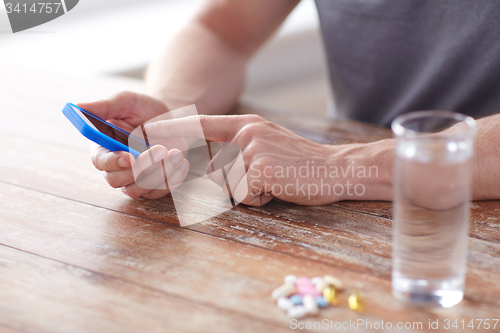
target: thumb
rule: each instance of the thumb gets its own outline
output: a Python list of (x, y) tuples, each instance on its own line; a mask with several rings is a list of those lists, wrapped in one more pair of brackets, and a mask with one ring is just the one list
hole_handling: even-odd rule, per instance
[(133, 113), (137, 105), (138, 100), (140, 99), (138, 94), (134, 92), (125, 91), (119, 93), (115, 95), (110, 98), (103, 99), (91, 102), (84, 103), (80, 103), (76, 104), (76, 105), (89, 112), (105, 120), (123, 118)]
[(105, 120), (112, 119), (110, 108), (110, 101), (108, 100), (98, 100), (98, 101), (82, 103), (77, 103), (76, 105), (84, 110), (89, 112), (99, 117), (100, 118)]

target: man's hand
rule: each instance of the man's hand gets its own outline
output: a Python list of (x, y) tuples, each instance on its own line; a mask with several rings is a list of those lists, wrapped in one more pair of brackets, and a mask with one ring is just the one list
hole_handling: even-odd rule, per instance
[[(144, 126), (149, 137), (162, 138), (198, 136), (200, 131), (194, 131), (196, 123), (201, 123), (206, 141), (230, 142), (239, 146), (242, 152), (247, 173), (243, 178), (240, 172), (227, 171), (227, 178), (233, 197), (238, 201), (248, 205), (264, 205), (275, 197), (287, 201), (305, 205), (319, 205), (347, 199), (356, 200), (391, 200), (391, 178), (393, 140), (386, 140), (368, 144), (338, 145), (340, 146), (321, 145), (301, 137), (286, 129), (267, 121), (256, 115), (228, 116), (209, 116), (201, 115), (149, 123)], [(225, 190), (223, 179), (213, 179)]]
[[(92, 162), (98, 170), (104, 171), (104, 176), (109, 185), (115, 188), (121, 188), (124, 193), (133, 198), (144, 197), (150, 199), (160, 198), (168, 194), (170, 190), (166, 184), (165, 175), (169, 180), (169, 184), (180, 184), (185, 177), (189, 169), (189, 163), (184, 158), (179, 149), (183, 149), (183, 140), (179, 139), (176, 143), (169, 139), (169, 143), (180, 148), (168, 150), (162, 145), (157, 145), (149, 149), (147, 153), (141, 154), (136, 161), (130, 153), (121, 151), (112, 152), (100, 146), (93, 145), (92, 152)], [(79, 103), (78, 106), (124, 130), (130, 132), (148, 120), (169, 111), (164, 103), (149, 96), (130, 92), (122, 92), (110, 99), (87, 103)], [(131, 166), (135, 167), (136, 174), (142, 171), (141, 176), (148, 184), (149, 189), (142, 188), (136, 184)], [(152, 164), (151, 158), (156, 162)], [(158, 184), (156, 190), (154, 184)]]

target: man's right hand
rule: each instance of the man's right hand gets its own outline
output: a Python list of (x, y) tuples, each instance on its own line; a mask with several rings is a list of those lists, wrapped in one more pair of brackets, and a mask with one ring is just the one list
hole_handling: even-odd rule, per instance
[[(180, 184), (187, 174), (189, 169), (189, 164), (178, 149), (169, 150), (161, 145), (154, 146), (145, 153), (141, 154), (136, 161), (130, 153), (122, 151), (112, 152), (100, 146), (94, 144), (92, 148), (92, 162), (97, 169), (104, 172), (104, 176), (109, 185), (115, 188), (121, 188), (124, 193), (132, 198), (144, 197), (150, 199), (158, 199), (170, 193), (164, 175), (168, 178), (170, 184)], [(124, 130), (130, 132), (150, 119), (169, 111), (164, 103), (149, 96), (130, 92), (122, 92), (109, 99), (86, 103), (79, 103), (78, 106)], [(137, 167), (146, 174), (149, 189), (137, 186), (131, 166), (134, 166), (137, 175)], [(163, 161), (163, 163), (155, 163), (152, 168), (151, 155), (155, 162)], [(183, 149), (183, 142), (179, 139), (178, 147)], [(158, 185), (156, 189), (152, 189), (151, 182)]]

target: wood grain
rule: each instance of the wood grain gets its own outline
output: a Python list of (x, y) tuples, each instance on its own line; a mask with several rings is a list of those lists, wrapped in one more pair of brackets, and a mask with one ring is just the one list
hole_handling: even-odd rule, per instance
[[(391, 220), (339, 208), (334, 206), (310, 207), (300, 207), (277, 200), (263, 207), (255, 208), (241, 206), (204, 223), (190, 226), (189, 229), (313, 260), (380, 277), (389, 280), (391, 265)], [(174, 207), (169, 197), (163, 200), (128, 200), (121, 192), (108, 187), (89, 163), (87, 154), (59, 147), (38, 147), (33, 143), (15, 137), (10, 140), (13, 150), (0, 150), (1, 154), (9, 158), (11, 169), (1, 167), (0, 180), (98, 206), (162, 222), (177, 223)], [(497, 247), (488, 245), (484, 240), (477, 239), (472, 241), (470, 247), (469, 276), (466, 297), (476, 300), (488, 299), (500, 292), (491, 278), (500, 273), (500, 258)], [(212, 205), (204, 198), (198, 198), (197, 203), (200, 208)], [(50, 161), (51, 156), (60, 156), (58, 163), (45, 165), (45, 161)], [(24, 146), (37, 152), (35, 156), (27, 151), (22, 151)], [(485, 287), (494, 290), (493, 294), (484, 292)], [(490, 304), (500, 304), (497, 300), (490, 300)]]
[[(64, 103), (93, 99), (123, 89), (141, 90), (141, 85), (129, 80), (112, 79), (76, 78), (60, 74), (30, 72), (0, 64), (2, 74), (0, 81), (0, 226), (0, 248), (0, 326), (24, 332), (105, 331), (164, 331), (187, 332), (212, 331), (249, 331), (278, 332), (290, 327), (290, 322), (269, 297), (271, 290), (281, 284), (284, 275), (292, 273), (311, 277), (328, 273), (341, 278), (349, 289), (360, 288), (365, 293), (367, 309), (364, 314), (354, 313), (346, 307), (347, 293), (341, 294), (341, 306), (321, 311), (320, 317), (304, 320), (309, 323), (325, 318), (335, 321), (363, 319), (373, 321), (422, 321), (451, 319), (496, 318), (500, 312), (500, 290), (497, 285), (500, 274), (500, 201), (475, 202), (472, 207), (470, 249), (465, 302), (448, 310), (419, 310), (402, 305), (391, 296), (390, 289), (392, 205), (386, 202), (342, 202), (319, 207), (302, 207), (276, 200), (263, 207), (240, 206), (205, 222), (184, 228), (179, 228), (171, 197), (160, 200), (129, 199), (119, 190), (110, 188), (90, 163), (87, 140), (78, 133), (59, 112)], [(391, 137), (390, 130), (345, 120), (329, 121), (319, 118), (266, 110), (248, 105), (239, 105), (233, 113), (256, 113), (309, 139), (326, 144), (373, 141)], [(200, 212), (214, 204), (209, 198), (192, 198)], [(30, 82), (30, 97), (26, 96), (26, 82)]]
[[(211, 327), (220, 332), (245, 332), (268, 331), (284, 332), (286, 330), (276, 325), (233, 313), (178, 297), (96, 272), (44, 258), (8, 247), (0, 246), (0, 321), (0, 325), (5, 325), (22, 332), (46, 333), (65, 332), (124, 332), (124, 328), (128, 332), (198, 332), (200, 327)], [(13, 331), (0, 328), (0, 332), (7, 333)]]
[[(309, 277), (327, 274), (335, 275), (344, 281), (347, 290), (360, 289), (364, 291), (367, 311), (361, 315), (347, 309), (345, 293), (342, 297), (341, 306), (322, 311), (321, 318), (348, 320), (362, 318), (374, 320), (422, 320), (426, 318), (471, 318), (475, 316), (491, 317), (498, 313), (498, 308), (488, 303), (493, 297), (478, 302), (466, 300), (453, 309), (424, 312), (403, 306), (390, 295), (390, 280), (354, 272), (330, 265), (195, 232), (174, 226), (145, 219), (7, 185), (0, 185), (0, 209), (4, 212), (0, 220), (0, 243), (18, 249), (73, 266), (122, 280), (190, 301), (208, 305), (238, 315), (258, 319), (270, 324), (288, 327), (289, 319), (279, 311), (269, 296), (272, 289), (281, 284), (284, 272)], [(17, 295), (17, 290), (9, 289)]]

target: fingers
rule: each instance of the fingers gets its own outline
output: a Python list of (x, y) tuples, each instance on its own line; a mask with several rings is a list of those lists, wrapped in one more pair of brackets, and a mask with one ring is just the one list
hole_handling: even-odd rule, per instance
[(92, 161), (94, 166), (99, 170), (108, 172), (117, 171), (123, 170), (129, 168), (134, 164), (135, 160), (133, 156), (129, 153), (124, 151), (118, 151), (112, 152), (107, 149), (100, 146), (96, 146), (93, 150), (91, 156)]
[(222, 188), (224, 194), (234, 197), (233, 192), (244, 177), (246, 173), (243, 158), (240, 153), (235, 159), (221, 168), (215, 169), (215, 172), (209, 171), (207, 169), (207, 176), (214, 182)]
[(83, 109), (105, 120), (114, 119), (125, 119), (130, 122), (138, 125), (149, 119), (161, 114), (168, 112), (168, 109), (164, 103), (150, 96), (133, 92), (125, 91), (117, 94), (109, 98), (101, 100), (85, 103), (78, 103), (77, 105)]
[(189, 164), (180, 151), (175, 149), (168, 151), (162, 146), (154, 146), (139, 156), (133, 169), (133, 173), (135, 181), (123, 188), (122, 191), (129, 196), (133, 198), (144, 196), (149, 194), (149, 198), (158, 198), (170, 193), (171, 190), (179, 185), (183, 181), (189, 170)]
[(264, 121), (261, 117), (254, 115), (226, 116), (215, 116), (199, 115), (154, 122), (145, 124), (144, 127), (148, 136), (155, 137), (167, 137), (200, 136), (199, 125), (201, 123), (205, 140), (219, 142), (230, 142), (242, 127), (250, 123)]
[(240, 182), (236, 188), (233, 193), (233, 198), (237, 201), (244, 204), (251, 206), (261, 206), (266, 204), (271, 201), (274, 197), (270, 194), (263, 191), (260, 187), (256, 187), (255, 184), (249, 186), (248, 182), (250, 178), (246, 175)]
[[(121, 189), (124, 193), (132, 198), (137, 198), (143, 196), (149, 199), (158, 199), (168, 194), (180, 185), (187, 175), (189, 168), (189, 162), (185, 160), (178, 166), (172, 167), (172, 163), (167, 161), (163, 162), (164, 168), (157, 168), (143, 179), (135, 183), (131, 184)], [(147, 187), (142, 187), (147, 184)], [(166, 166), (170, 164), (170, 167)], [(152, 187), (155, 185), (156, 183), (156, 187)]]
[(121, 92), (109, 98), (91, 102), (85, 103), (80, 103), (76, 104), (83, 109), (105, 120), (112, 119), (122, 119), (127, 117), (136, 107), (138, 100), (141, 95), (131, 92)]
[(105, 172), (105, 178), (109, 185), (115, 188), (121, 188), (124, 193), (133, 198), (137, 198), (149, 194), (148, 198), (156, 199), (165, 196), (174, 188), (180, 185), (186, 176), (189, 170), (189, 162), (185, 159), (180, 151), (176, 149), (168, 151), (163, 146), (154, 146), (134, 160), (130, 154), (125, 152), (112, 152), (100, 146), (96, 146), (93, 151), (92, 158), (95, 166), (100, 170)]
[(133, 169), (134, 176), (137, 184), (141, 187), (147, 189), (155, 189), (157, 186), (165, 181), (163, 172), (165, 171), (166, 175), (171, 175), (178, 168), (182, 166), (185, 160), (181, 152), (177, 149), (173, 149), (169, 151), (163, 146), (158, 145), (152, 147), (138, 157)]
[[(153, 190), (145, 195), (142, 196), (146, 198), (154, 200), (159, 199), (167, 195), (171, 192), (175, 190), (183, 181), (187, 175), (188, 171), (184, 171), (181, 167), (170, 177), (169, 182), (169, 184), (175, 184), (173, 185), (169, 185), (169, 189), (157, 189)], [(189, 170), (189, 163), (187, 169)]]

